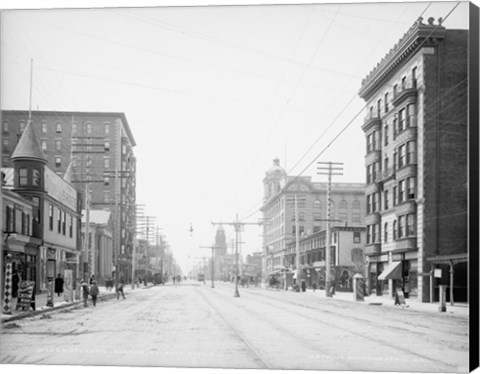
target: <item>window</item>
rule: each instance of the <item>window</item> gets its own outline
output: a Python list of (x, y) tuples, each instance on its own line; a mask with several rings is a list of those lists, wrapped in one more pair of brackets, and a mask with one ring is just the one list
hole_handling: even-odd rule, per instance
[(107, 124), (104, 124), (105, 135), (109, 135), (110, 133), (110, 124), (106, 123)]
[(352, 202), (352, 211), (351, 215), (352, 219), (352, 223), (360, 223), (361, 221), (361, 206), (360, 201), (356, 200)]
[(62, 212), (59, 208), (58, 210), (57, 225), (57, 229), (58, 233), (61, 233), (62, 223)]
[(29, 183), (28, 182), (27, 168), (20, 168), (18, 169), (19, 175), (19, 185), (21, 186), (25, 186)]
[(389, 171), (389, 160), (388, 156), (384, 158), (384, 174), (385, 176), (388, 175)]
[(399, 133), (403, 131), (406, 127), (406, 119), (405, 112), (406, 112), (405, 108), (404, 108), (399, 111), (398, 126), (398, 131)]
[(393, 155), (393, 171), (396, 171), (397, 169), (397, 164), (398, 154), (396, 150)]
[(406, 154), (406, 145), (404, 144), (400, 146), (398, 150), (398, 167), (399, 169), (405, 166)]
[(406, 77), (403, 77), (401, 81), (401, 85), (402, 89), (405, 89), (406, 87)]
[(393, 90), (394, 96), (397, 94), (398, 88), (398, 84), (396, 84), (393, 86)]
[(62, 234), (65, 235), (66, 235), (66, 213), (64, 210), (62, 213)]
[(6, 228), (7, 232), (14, 232), (14, 209), (9, 206), (7, 206), (6, 209)]
[(416, 142), (414, 141), (410, 141), (406, 143), (406, 163), (408, 164), (412, 164), (416, 163)]
[(385, 190), (384, 193), (384, 209), (387, 210), (389, 209), (389, 195), (388, 190)]
[(104, 177), (104, 184), (105, 186), (109, 186), (110, 182), (110, 178), (108, 177)]
[(408, 178), (407, 179), (407, 199), (415, 199), (416, 191), (416, 178), (414, 177), (410, 177)]
[(56, 156), (55, 159), (55, 167), (59, 168), (60, 167), (62, 166), (62, 158), (60, 156)]
[(416, 234), (416, 218), (414, 214), (407, 214), (406, 217), (406, 223), (407, 221), (406, 234), (408, 236), (415, 236)]
[(396, 240), (397, 238), (397, 222), (395, 219), (393, 222), (393, 240)]
[(53, 231), (53, 227), (54, 213), (54, 209), (52, 205), (50, 205), (49, 208), (49, 228), (52, 232)]
[(393, 188), (393, 206), (396, 206), (397, 204), (398, 197), (397, 194), (397, 188), (395, 185)]
[(398, 191), (398, 202), (400, 203), (404, 201), (405, 201), (405, 180), (401, 180), (398, 185), (399, 186)]
[(32, 184), (35, 186), (40, 186), (40, 170), (35, 168), (32, 171)]
[(110, 149), (110, 143), (109, 141), (105, 141), (104, 148), (105, 151), (109, 151)]
[(25, 129), (26, 125), (24, 121), (20, 121), (19, 124), (19, 129), (20, 133), (23, 133), (24, 129)]
[(415, 126), (416, 122), (415, 121), (415, 117), (416, 113), (415, 106), (414, 104), (410, 104), (406, 106), (406, 127), (408, 127)]
[(384, 243), (387, 243), (388, 241), (388, 225), (387, 221), (384, 225)]
[(372, 213), (373, 209), (372, 211), (372, 195), (370, 194), (371, 195), (367, 195), (367, 214), (368, 214)]
[(106, 169), (110, 168), (110, 159), (106, 157), (105, 159), (104, 157), (104, 168)]
[(73, 217), (69, 215), (69, 237), (72, 238), (73, 236)]
[(385, 113), (387, 113), (389, 109), (388, 100), (388, 93), (389, 92), (385, 93), (384, 98)]
[(353, 234), (353, 242), (356, 243), (360, 243), (361, 241), (361, 233), (358, 231), (354, 231)]
[(56, 133), (61, 133), (62, 131), (62, 124), (59, 122), (57, 122), (56, 125)]
[(381, 116), (381, 99), (378, 99), (377, 104), (377, 117), (380, 118)]
[(46, 132), (47, 134), (47, 124), (46, 122), (42, 122), (41, 125), (41, 132), (45, 134)]
[(384, 145), (387, 146), (388, 144), (388, 125), (385, 125), (384, 128)]
[(412, 70), (412, 87), (416, 87), (416, 75), (417, 67), (414, 67)]
[(55, 140), (55, 148), (58, 152), (59, 151), (62, 149), (62, 144), (61, 140), (57, 140), (59, 139)]
[(400, 238), (404, 237), (405, 233), (405, 216), (401, 216), (399, 217), (398, 218), (398, 233), (397, 231), (398, 238)]
[(41, 147), (43, 151), (47, 151), (47, 140), (43, 139), (41, 141)]
[(86, 126), (86, 132), (87, 134), (91, 134), (92, 132), (92, 125), (91, 123), (87, 123)]
[(3, 121), (2, 126), (2, 131), (4, 132), (8, 132), (9, 130), (9, 125), (8, 121)]

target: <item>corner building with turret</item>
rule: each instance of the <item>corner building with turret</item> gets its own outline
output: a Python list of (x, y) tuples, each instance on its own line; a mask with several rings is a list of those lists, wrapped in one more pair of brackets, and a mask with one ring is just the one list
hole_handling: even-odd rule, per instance
[(439, 285), (447, 285), (447, 301), (467, 301), (467, 177), (468, 41), (468, 30), (447, 30), (440, 20), (429, 19), (425, 22), (420, 18), (365, 78), (358, 94), (366, 102), (367, 114), (362, 127), (366, 138), (365, 164), (366, 168), (366, 238), (367, 288), (373, 293), (393, 296), (401, 290), (407, 298), (416, 298), (424, 302), (439, 301)]

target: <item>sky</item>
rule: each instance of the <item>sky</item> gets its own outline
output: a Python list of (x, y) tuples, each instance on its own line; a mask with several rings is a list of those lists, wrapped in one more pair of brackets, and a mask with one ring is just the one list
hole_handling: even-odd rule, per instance
[[(154, 6), (174, 3), (148, 1), (103, 3), (104, 8), (82, 8), (101, 2), (67, 2), (73, 9), (53, 9), (58, 2), (40, 2), (30, 6), (50, 9), (11, 9), (1, 13), (1, 56), (0, 87), (1, 109), (27, 110), (29, 106), (30, 63), (33, 58), (33, 85), (32, 108), (42, 110), (124, 112), (138, 145), (133, 149), (137, 160), (137, 203), (145, 205), (145, 215), (154, 216), (177, 261), (185, 272), (211, 251), (199, 247), (213, 245), (216, 229), (212, 222), (233, 222), (237, 215), (243, 222), (256, 223), (262, 218), (259, 210), (263, 201), (263, 178), (277, 156), (289, 175), (311, 176), (313, 181), (326, 181), (326, 176), (316, 175), (316, 161), (344, 162), (343, 176), (335, 176), (334, 182), (365, 182), (365, 140), (361, 127), (364, 117), (364, 101), (357, 95), (362, 80), (419, 17), (442, 17), (446, 28), (468, 28), (468, 2), (337, 3), (297, 2), (293, 5), (267, 5), (220, 1), (198, 1), (193, 4), (225, 4), (205, 6)], [(258, 225), (247, 225), (242, 235), (242, 254), (262, 251), (262, 228)], [(229, 242), (235, 238), (233, 227), (225, 223), (224, 227)], [(22, 7), (22, 2), (0, 1), (0, 7)]]

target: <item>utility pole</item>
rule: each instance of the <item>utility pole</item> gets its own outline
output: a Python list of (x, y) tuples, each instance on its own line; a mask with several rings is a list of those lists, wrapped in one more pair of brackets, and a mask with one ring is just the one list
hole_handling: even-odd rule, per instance
[(211, 288), (215, 288), (214, 281), (214, 274), (215, 276), (214, 267), (214, 250), (219, 248), (213, 245), (211, 246), (200, 246), (200, 248), (204, 248), (211, 249)]
[[(295, 235), (296, 263), (295, 262), (296, 269), (296, 287), (300, 287), (299, 281), (300, 281), (300, 256), (299, 235), (298, 214), (298, 207), (297, 194), (295, 194), (295, 226)], [(287, 280), (285, 273), (285, 284)]]
[[(142, 209), (146, 205), (140, 204), (135, 204), (134, 207), (135, 212), (134, 215), (133, 229), (132, 231), (133, 235), (132, 242), (132, 289), (136, 288), (135, 287), (135, 283), (136, 251), (136, 242), (137, 226), (137, 222), (139, 210), (139, 208)], [(143, 215), (143, 212), (139, 212), (142, 213)]]
[(238, 259), (239, 237), (240, 230), (246, 225), (259, 225), (259, 226), (263, 224), (263, 222), (240, 222), (238, 218), (238, 214), (237, 212), (235, 221), (231, 222), (212, 222), (212, 225), (232, 225), (235, 230), (235, 286), (234, 297), (240, 297), (238, 289), (239, 267)]
[(316, 174), (323, 175), (328, 175), (327, 194), (327, 199), (326, 240), (325, 261), (326, 265), (325, 284), (326, 297), (331, 297), (330, 274), (331, 262), (331, 256), (330, 249), (331, 251), (330, 240), (330, 223), (331, 201), (330, 197), (331, 191), (331, 183), (332, 175), (343, 175), (342, 170), (343, 172), (343, 163), (331, 162), (318, 162), (321, 166), (316, 168), (321, 171)]

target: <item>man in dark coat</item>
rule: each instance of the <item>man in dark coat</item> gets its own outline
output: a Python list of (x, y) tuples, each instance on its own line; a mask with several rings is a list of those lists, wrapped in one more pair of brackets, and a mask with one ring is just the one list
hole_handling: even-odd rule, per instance
[(59, 297), (64, 291), (64, 281), (60, 274), (58, 274), (56, 279), (55, 280), (54, 288), (55, 294), (56, 292)]

